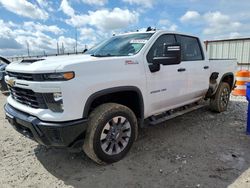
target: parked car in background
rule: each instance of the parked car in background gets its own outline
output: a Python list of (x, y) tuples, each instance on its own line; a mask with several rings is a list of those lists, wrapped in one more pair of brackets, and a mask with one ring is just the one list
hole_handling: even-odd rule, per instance
[(9, 91), (8, 93), (8, 88), (4, 78), (6, 74), (5, 73), (5, 69), (8, 64), (10, 64), (10, 61), (5, 58), (0, 56), (0, 91), (3, 93), (1, 94), (8, 95)]
[(216, 112), (224, 112), (227, 108), (231, 91), (234, 87), (235, 79), (234, 75), (237, 64), (236, 60), (209, 60), (201, 42), (198, 37), (159, 30), (155, 31), (127, 33), (111, 37), (83, 54), (67, 56), (45, 57), (41, 59), (25, 60), (12, 63), (6, 67), (7, 74), (5, 78), (11, 93), (5, 106), (6, 117), (17, 131), (43, 145), (54, 147), (74, 148), (81, 147), (89, 157), (98, 163), (112, 163), (120, 160), (127, 154), (137, 137), (139, 127), (149, 124), (153, 125), (198, 108), (201, 100), (210, 100), (210, 109)]

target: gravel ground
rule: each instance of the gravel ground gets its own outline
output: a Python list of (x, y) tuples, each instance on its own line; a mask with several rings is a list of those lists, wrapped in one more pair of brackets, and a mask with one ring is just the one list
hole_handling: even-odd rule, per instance
[[(228, 111), (220, 114), (209, 112), (207, 106), (153, 127), (144, 128), (140, 131), (138, 140), (134, 145), (128, 155), (121, 161), (111, 165), (101, 166), (94, 163), (82, 153), (75, 154), (69, 153), (64, 150), (52, 149), (48, 149), (22, 136), (13, 129), (4, 118), (4, 113), (1, 107), (0, 116), (1, 123), (0, 128), (0, 187), (89, 187), (132, 187), (164, 187), (179, 188), (192, 187), (221, 188), (230, 186), (235, 187), (243, 187), (242, 181), (246, 187), (250, 187), (248, 183), (249, 174), (247, 170), (250, 166), (250, 137), (245, 134), (247, 103), (244, 97), (231, 97), (231, 100)], [(1, 96), (0, 101), (2, 107), (5, 102), (5, 98)], [(237, 180), (233, 185), (230, 184)]]

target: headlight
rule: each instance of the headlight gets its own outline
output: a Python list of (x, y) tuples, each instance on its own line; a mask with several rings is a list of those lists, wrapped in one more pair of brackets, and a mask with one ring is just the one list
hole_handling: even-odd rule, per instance
[(73, 79), (75, 76), (74, 72), (65, 72), (63, 73), (51, 73), (43, 74), (43, 77), (45, 81), (64, 81)]

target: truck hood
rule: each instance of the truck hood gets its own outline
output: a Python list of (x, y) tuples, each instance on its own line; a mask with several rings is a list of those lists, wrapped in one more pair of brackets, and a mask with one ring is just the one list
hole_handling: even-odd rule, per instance
[(90, 62), (95, 61), (100, 61), (100, 58), (94, 57), (90, 55), (86, 54), (81, 54), (77, 55), (66, 55), (49, 57), (45, 57), (37, 58), (38, 61), (34, 61), (37, 60), (33, 58), (34, 62), (27, 62), (17, 61), (10, 64), (6, 67), (7, 72), (8, 71), (16, 72), (31, 73), (45, 73), (56, 72), (58, 68), (62, 69), (63, 67), (71, 64), (82, 63)]

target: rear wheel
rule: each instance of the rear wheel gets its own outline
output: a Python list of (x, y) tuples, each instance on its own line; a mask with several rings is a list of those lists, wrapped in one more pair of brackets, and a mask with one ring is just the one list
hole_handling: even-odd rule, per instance
[(227, 110), (227, 107), (229, 102), (230, 96), (230, 92), (231, 92), (229, 84), (225, 82), (222, 82), (218, 87), (218, 88), (215, 95), (210, 99), (210, 109), (215, 112), (222, 112)]
[(91, 159), (100, 164), (103, 163), (111, 163), (116, 162), (123, 158), (127, 154), (136, 138), (137, 132), (137, 120), (133, 112), (127, 107), (119, 104), (112, 103), (109, 103), (98, 106), (90, 115), (90, 119), (84, 142), (83, 148), (85, 152)]

